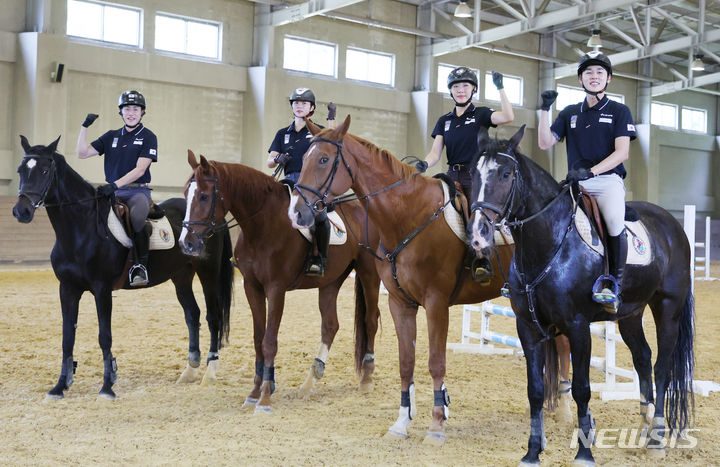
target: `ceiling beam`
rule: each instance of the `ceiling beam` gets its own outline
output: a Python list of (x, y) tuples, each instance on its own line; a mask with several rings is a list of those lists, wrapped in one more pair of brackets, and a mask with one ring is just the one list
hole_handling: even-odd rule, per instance
[(720, 72), (719, 72), (692, 78), (692, 80), (682, 80), (651, 87), (651, 93), (653, 97), (672, 93), (685, 90), (692, 90), (702, 86), (720, 83)]
[[(647, 47), (638, 48), (610, 55), (608, 57), (613, 65), (618, 65), (676, 51), (687, 49), (694, 45), (700, 45), (720, 41), (720, 29), (716, 29), (691, 38), (687, 36), (651, 45)], [(555, 79), (575, 75), (576, 71), (576, 65), (572, 64), (561, 67), (555, 69), (554, 74)]]
[(507, 24), (476, 33), (437, 42), (432, 45), (432, 52), (434, 56), (438, 56), (472, 47), (505, 39), (522, 34), (543, 29), (567, 22), (568, 18), (578, 18), (589, 17), (599, 13), (632, 5), (636, 0), (600, 0), (560, 9), (535, 17)]
[(310, 17), (318, 15), (358, 3), (365, 0), (309, 0), (309, 1), (271, 12), (271, 27), (280, 26), (294, 22), (298, 22)]

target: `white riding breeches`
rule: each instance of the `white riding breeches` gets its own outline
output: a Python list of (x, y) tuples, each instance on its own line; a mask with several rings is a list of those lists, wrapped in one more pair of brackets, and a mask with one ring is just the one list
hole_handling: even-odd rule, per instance
[(617, 236), (621, 234), (624, 228), (625, 206), (625, 188), (624, 183), (621, 177), (614, 173), (607, 175), (600, 175), (590, 179), (580, 182), (580, 185), (590, 194), (596, 198), (599, 209), (606, 224), (609, 236)]

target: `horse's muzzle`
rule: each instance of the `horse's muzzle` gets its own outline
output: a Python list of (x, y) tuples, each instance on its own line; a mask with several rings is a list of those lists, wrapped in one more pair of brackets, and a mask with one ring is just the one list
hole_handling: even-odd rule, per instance
[(13, 208), (13, 215), (19, 222), (24, 223), (29, 223), (33, 220), (34, 216), (35, 209), (33, 205), (25, 200), (20, 198)]

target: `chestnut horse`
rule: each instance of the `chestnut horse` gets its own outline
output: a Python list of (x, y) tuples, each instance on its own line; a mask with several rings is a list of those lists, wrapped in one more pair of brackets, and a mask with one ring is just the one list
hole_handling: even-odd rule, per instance
[[(252, 312), (256, 358), (254, 386), (245, 401), (244, 407), (255, 407), (256, 412), (271, 412), (271, 395), (274, 390), (274, 362), (278, 347), (277, 338), (285, 303), (285, 295), (288, 290), (319, 288), (319, 307), (322, 318), (321, 344), (306, 381), (301, 388), (301, 394), (308, 394), (323, 375), (329, 351), (339, 327), (337, 315), (337, 296), (341, 286), (352, 270), (356, 269), (355, 290), (355, 356), (356, 370), (360, 376), (360, 389), (367, 389), (371, 386), (374, 367), (374, 342), (379, 320), (378, 297), (380, 280), (372, 256), (349, 238), (344, 245), (330, 245), (327, 268), (323, 277), (304, 276), (304, 263), (311, 245), (290, 223), (286, 215), (290, 198), (287, 186), (259, 171), (240, 164), (209, 161), (201, 154), (199, 163), (191, 150), (187, 157), (193, 173), (186, 189), (187, 209), (180, 242), (187, 255), (200, 255), (209, 236), (229, 229), (225, 216), (229, 211), (241, 229), (234, 251), (235, 261), (244, 278), (244, 289)], [(358, 202), (343, 209), (343, 218), (348, 230), (367, 232), (369, 245), (377, 247), (378, 235), (372, 224), (365, 230), (365, 214)]]
[[(303, 168), (290, 206), (289, 215), (300, 226), (312, 225), (318, 209), (326, 205), (344, 206), (345, 197), (337, 198), (350, 188), (364, 201), (369, 219), (380, 231), (380, 245), (377, 250), (381, 278), (389, 292), (389, 303), (398, 338), (401, 385), (401, 404), (397, 421), (388, 431), (388, 436), (407, 438), (407, 428), (415, 414), (414, 385), (416, 318), (419, 304), (426, 308), (429, 343), (429, 370), (433, 379), (434, 401), (431, 424), (425, 438), (425, 443), (440, 444), (444, 442), (449, 400), (444, 381), (446, 365), (446, 346), (450, 305), (481, 302), (498, 296), (504, 280), (496, 274), (487, 286), (473, 281), (464, 263), (468, 247), (439, 216), (444, 209), (454, 209), (445, 204), (440, 180), (421, 176), (412, 166), (402, 163), (387, 151), (348, 133), (350, 116), (336, 129), (321, 129), (308, 121), (308, 127), (315, 137), (305, 156)], [(499, 246), (499, 256), (506, 265), (512, 255), (512, 246)], [(496, 260), (493, 265), (495, 271), (500, 270)]]

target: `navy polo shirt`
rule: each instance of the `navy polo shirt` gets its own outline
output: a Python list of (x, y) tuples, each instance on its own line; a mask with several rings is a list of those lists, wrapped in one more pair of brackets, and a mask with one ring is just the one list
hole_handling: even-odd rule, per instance
[[(117, 130), (110, 130), (91, 143), (92, 147), (101, 155), (105, 155), (104, 163), (105, 177), (108, 183), (114, 182), (136, 168), (138, 159), (142, 157), (148, 158), (155, 162), (157, 161), (157, 139), (155, 134), (141, 124), (132, 131), (127, 131), (124, 126)], [(136, 183), (149, 183), (151, 179), (149, 167), (144, 174), (134, 182)]]
[(303, 163), (303, 156), (308, 149), (313, 136), (309, 131), (308, 127), (304, 126), (299, 132), (296, 131), (294, 121), (289, 127), (278, 130), (268, 151), (268, 153), (275, 151), (279, 153), (288, 153), (291, 157), (283, 169), (286, 175), (292, 173), (301, 172)]
[(477, 152), (477, 136), (481, 128), (497, 127), (491, 122), (491, 114), (495, 111), (487, 107), (475, 107), (472, 103), (459, 118), (454, 110), (440, 117), (430, 137), (434, 138), (439, 135), (443, 136), (449, 165), (462, 164), (469, 164)]
[[(632, 141), (637, 137), (631, 113), (628, 107), (621, 103), (611, 100), (606, 95), (594, 106), (590, 108), (585, 100), (580, 103), (571, 105), (562, 110), (551, 127), (551, 131), (557, 139), (567, 138), (567, 153), (569, 169), (589, 168), (597, 164), (615, 151), (615, 138), (628, 135)], [(624, 165), (620, 164), (612, 170), (603, 174), (617, 173), (621, 178), (625, 178), (626, 172)]]

